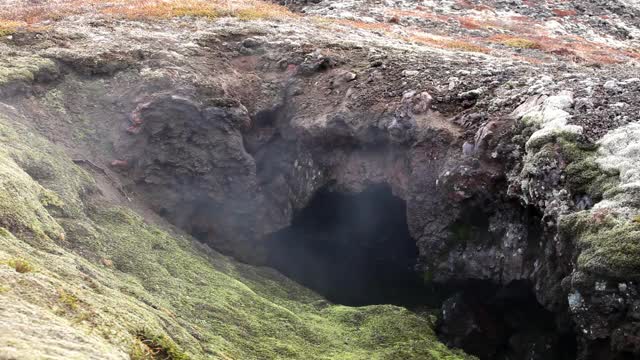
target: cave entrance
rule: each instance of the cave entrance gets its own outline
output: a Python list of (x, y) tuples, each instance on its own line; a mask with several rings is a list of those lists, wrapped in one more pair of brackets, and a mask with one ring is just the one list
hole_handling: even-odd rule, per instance
[(374, 185), (357, 194), (336, 192), (326, 187), (317, 192), (306, 208), (294, 215), (291, 226), (273, 234), (267, 240), (270, 265), (294, 280), (314, 290), (332, 302), (347, 305), (395, 304), (406, 306), (424, 304), (427, 293), (420, 276), (415, 270), (418, 252), (415, 242), (409, 234), (406, 216), (406, 206), (403, 200), (393, 195), (388, 185)]
[(457, 292), (443, 303), (439, 318), (437, 332), (441, 340), (450, 347), (460, 348), (482, 360), (576, 360), (577, 348), (576, 337), (568, 323), (539, 304), (531, 289), (533, 284), (523, 280), (517, 280), (502, 286), (479, 280), (470, 280), (450, 285)]

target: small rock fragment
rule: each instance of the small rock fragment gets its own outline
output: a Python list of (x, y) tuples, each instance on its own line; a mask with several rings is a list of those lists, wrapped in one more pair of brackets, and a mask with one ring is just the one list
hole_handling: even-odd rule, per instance
[(415, 96), (414, 94), (414, 101), (413, 99), (414, 104), (413, 109), (414, 114), (419, 114), (427, 112), (430, 109), (433, 99), (431, 95), (425, 91)]
[(110, 165), (113, 167), (118, 168), (125, 168), (128, 166), (128, 162), (125, 160), (116, 159), (116, 160), (111, 161)]
[(344, 74), (345, 81), (346, 80), (348, 82), (355, 80), (357, 78), (357, 74), (353, 72), (348, 72)]
[(107, 267), (113, 267), (113, 261), (109, 259), (103, 258), (102, 257), (101, 262), (102, 264)]
[(474, 155), (475, 151), (475, 147), (474, 145), (470, 143), (465, 141), (462, 148), (463, 154), (465, 156), (470, 157)]
[(612, 92), (617, 92), (619, 89), (617, 82), (614, 80), (610, 80), (606, 82), (605, 83), (603, 86), (607, 91)]
[(463, 100), (474, 100), (478, 98), (485, 91), (481, 88), (477, 88), (479, 89), (476, 89), (465, 92), (459, 94), (458, 97)]
[(254, 38), (247, 38), (242, 41), (242, 46), (244, 46), (246, 48), (256, 48), (263, 44), (261, 42)]

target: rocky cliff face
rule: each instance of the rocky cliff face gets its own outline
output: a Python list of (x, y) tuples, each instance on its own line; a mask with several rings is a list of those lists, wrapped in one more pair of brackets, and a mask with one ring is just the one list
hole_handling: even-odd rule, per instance
[[(227, 13), (211, 5), (177, 3), (159, 18), (152, 5), (139, 13), (117, 1), (97, 8), (51, 2), (50, 7), (60, 12), (76, 8), (74, 16), (58, 16), (44, 28), (20, 25), (25, 15), (15, 12), (0, 44), (0, 84), (4, 165), (0, 224), (4, 232), (2, 310), (8, 326), (20, 330), (0, 338), (3, 355), (21, 358), (45, 353), (92, 358), (108, 352), (114, 357), (277, 358), (464, 358), (435, 340), (433, 326), (444, 343), (485, 359), (622, 359), (639, 357), (637, 293), (639, 213), (635, 190), (638, 92), (636, 4), (621, 1), (601, 3), (505, 1), (347, 2), (286, 2), (291, 11), (270, 4), (252, 5)], [(411, 307), (419, 315), (391, 306), (352, 308), (328, 304), (320, 297), (261, 265), (273, 266), (332, 300), (362, 304), (391, 302)], [(437, 323), (417, 309), (423, 307), (440, 307)], [(44, 340), (34, 336), (53, 323)]]

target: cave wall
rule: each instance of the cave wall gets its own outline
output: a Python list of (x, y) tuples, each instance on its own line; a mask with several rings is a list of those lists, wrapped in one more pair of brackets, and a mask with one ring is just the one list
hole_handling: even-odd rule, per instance
[[(77, 114), (94, 102), (101, 106), (89, 113), (105, 123), (95, 127), (113, 141), (110, 168), (128, 183), (125, 190), (141, 196), (156, 212), (220, 250), (251, 263), (265, 263), (264, 237), (290, 225), (295, 213), (305, 208), (319, 189), (329, 185), (346, 193), (359, 193), (372, 184), (389, 184), (392, 193), (407, 202), (407, 227), (419, 250), (418, 267), (428, 281), (439, 283), (473, 279), (504, 285), (516, 280), (529, 280), (538, 301), (549, 310), (563, 314), (569, 310), (568, 295), (579, 289), (585, 306), (562, 321), (568, 324), (579, 323), (582, 330), (595, 324), (599, 327), (580, 344), (588, 355), (595, 343), (607, 344), (615, 331), (617, 352), (636, 353), (632, 332), (636, 330), (632, 310), (636, 293), (616, 290), (617, 279), (609, 280), (605, 293), (596, 289), (597, 277), (569, 279), (577, 258), (572, 236), (557, 236), (557, 218), (576, 209), (578, 204), (563, 178), (563, 172), (570, 159), (562, 152), (552, 153), (565, 145), (553, 138), (531, 147), (527, 142), (534, 130), (520, 127), (519, 120), (507, 114), (482, 115), (465, 111), (465, 103), (451, 98), (434, 105), (423, 93), (415, 92), (381, 105), (355, 106), (358, 101), (343, 98), (351, 85), (343, 80), (343, 70), (330, 68), (303, 74), (275, 71), (268, 91), (255, 93), (255, 101), (225, 97), (222, 90), (182, 90), (180, 84), (143, 82), (121, 94), (119, 86), (128, 87), (139, 78), (115, 81), (108, 100), (100, 100), (99, 92), (69, 105)], [(331, 96), (319, 97), (313, 83), (333, 81)], [(109, 103), (114, 117), (96, 114)], [(624, 308), (614, 307), (616, 298), (625, 300)], [(335, 100), (349, 101), (353, 108)], [(630, 282), (625, 289), (636, 289)]]
[[(637, 230), (635, 193), (615, 184), (636, 156), (633, 146), (618, 146), (618, 139), (636, 139), (634, 126), (622, 128), (603, 144), (594, 144), (593, 138), (631, 120), (638, 85), (633, 71), (599, 71), (566, 63), (557, 70), (525, 62), (456, 53), (416, 52), (390, 46), (386, 39), (372, 47), (335, 42), (335, 35), (303, 43), (283, 24), (247, 30), (244, 24), (204, 25), (192, 33), (174, 28), (171, 37), (136, 23), (117, 31), (101, 22), (66, 22), (64, 32), (22, 34), (3, 40), (3, 55), (10, 60), (0, 68), (12, 77), (2, 77), (2, 111), (64, 147), (81, 164), (108, 177), (104, 182), (118, 184), (107, 197), (137, 200), (214, 247), (248, 262), (261, 263), (265, 261), (262, 238), (290, 225), (296, 213), (307, 207), (320, 189), (329, 186), (347, 193), (359, 193), (373, 184), (389, 184), (392, 193), (407, 202), (407, 226), (419, 252), (418, 267), (428, 281), (442, 283), (474, 279), (502, 286), (525, 279), (544, 308), (565, 317), (563, 326), (574, 326), (579, 338), (580, 358), (637, 357), (638, 308), (637, 271)], [(611, 155), (604, 172), (596, 158), (599, 145)], [(608, 193), (611, 197), (597, 208), (592, 207)], [(88, 28), (100, 32), (98, 37), (86, 36)]]
[[(148, 200), (158, 212), (180, 226), (189, 229), (218, 248), (249, 261), (260, 261), (261, 238), (290, 224), (295, 212), (303, 209), (321, 188), (328, 185), (342, 192), (359, 193), (372, 184), (388, 184), (393, 194), (407, 201), (407, 227), (420, 252), (422, 270), (431, 280), (482, 279), (505, 284), (512, 280), (528, 278), (531, 274), (531, 263), (539, 250), (528, 238), (528, 210), (511, 201), (504, 193), (504, 170), (499, 161), (482, 155), (470, 157), (460, 153), (461, 140), (457, 131), (440, 126), (441, 115), (433, 111), (407, 112), (405, 103), (397, 105), (404, 111), (391, 116), (386, 110), (376, 114), (364, 113), (318, 114), (312, 117), (299, 109), (295, 98), (288, 97), (285, 89), (284, 103), (250, 117), (240, 104), (221, 106), (198, 99), (159, 93), (137, 106), (130, 116), (130, 128), (120, 139), (118, 148), (124, 163), (123, 171), (134, 179), (136, 190), (147, 195)], [(464, 209), (478, 208), (487, 221), (477, 230), (465, 217)], [(423, 119), (405, 128), (401, 137), (394, 122), (409, 116)], [(487, 231), (486, 236), (466, 236), (475, 230)], [(326, 117), (325, 126), (317, 126), (317, 116)], [(508, 128), (509, 122), (501, 122), (501, 128)]]

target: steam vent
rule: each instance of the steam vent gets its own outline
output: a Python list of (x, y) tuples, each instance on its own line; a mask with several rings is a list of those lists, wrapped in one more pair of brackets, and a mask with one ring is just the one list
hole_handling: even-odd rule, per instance
[(640, 2), (635, 0), (393, 0), (0, 0), (0, 360), (576, 360), (640, 360)]

